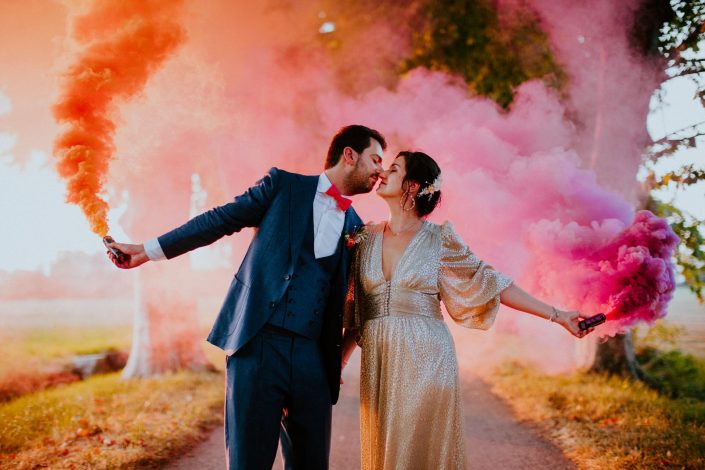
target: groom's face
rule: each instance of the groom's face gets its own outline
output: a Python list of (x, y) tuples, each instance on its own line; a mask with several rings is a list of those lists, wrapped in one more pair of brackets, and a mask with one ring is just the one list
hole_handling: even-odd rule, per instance
[(355, 194), (368, 193), (373, 189), (383, 170), (382, 165), (382, 145), (374, 139), (370, 139), (370, 145), (359, 154), (354, 166), (348, 177), (348, 187), (351, 188), (351, 194)]

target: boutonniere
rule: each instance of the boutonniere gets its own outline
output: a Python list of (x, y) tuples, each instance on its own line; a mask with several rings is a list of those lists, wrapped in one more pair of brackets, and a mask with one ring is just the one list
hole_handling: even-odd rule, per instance
[(345, 244), (348, 249), (351, 249), (362, 242), (367, 238), (368, 234), (365, 224), (355, 228), (352, 232), (345, 234)]

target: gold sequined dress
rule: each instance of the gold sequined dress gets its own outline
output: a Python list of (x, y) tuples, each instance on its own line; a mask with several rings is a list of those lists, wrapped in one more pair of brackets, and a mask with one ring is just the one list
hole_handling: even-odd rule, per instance
[(455, 347), (450, 333), (442, 318), (440, 302), (444, 303), (448, 313), (457, 323), (470, 328), (488, 329), (493, 322), (500, 303), (499, 293), (513, 281), (476, 257), (468, 248), (449, 223), (438, 225), (425, 221), (400, 258), (389, 281), (384, 278), (382, 264), (383, 223), (366, 227), (368, 235), (358, 247), (347, 299), (345, 321), (346, 327), (361, 329), (360, 413), (362, 469), (465, 469), (465, 458), (461, 403)]

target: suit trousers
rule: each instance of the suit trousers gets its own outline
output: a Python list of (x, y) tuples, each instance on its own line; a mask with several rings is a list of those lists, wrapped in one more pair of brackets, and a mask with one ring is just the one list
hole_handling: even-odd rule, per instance
[(230, 470), (270, 470), (275, 460), (280, 432), (284, 447), (284, 456), (287, 469), (327, 469), (330, 447), (332, 401), (319, 345), (317, 341), (297, 335), (289, 335), (262, 329), (252, 339), (233, 355), (227, 357), (227, 366), (225, 408), (225, 434), (227, 465)]

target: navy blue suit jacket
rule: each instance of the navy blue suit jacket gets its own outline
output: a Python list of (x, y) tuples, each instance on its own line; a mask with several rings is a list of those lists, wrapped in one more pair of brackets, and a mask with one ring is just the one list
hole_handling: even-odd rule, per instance
[[(256, 232), (242, 263), (231, 284), (223, 305), (207, 340), (224, 350), (237, 351), (251, 339), (267, 321), (285, 292), (293, 274), (302, 245), (307, 224), (313, 224), (313, 204), (319, 177), (300, 175), (273, 168), (263, 178), (232, 202), (206, 212), (158, 238), (164, 254), (170, 259), (199, 247), (208, 245), (245, 227), (257, 227)], [(341, 248), (341, 258), (332, 282), (320, 342), (330, 385), (332, 402), (337, 402), (339, 392), (342, 334), (342, 319), (351, 252), (345, 245), (343, 235), (352, 232), (363, 223), (351, 206), (346, 212), (343, 232), (339, 241)]]

